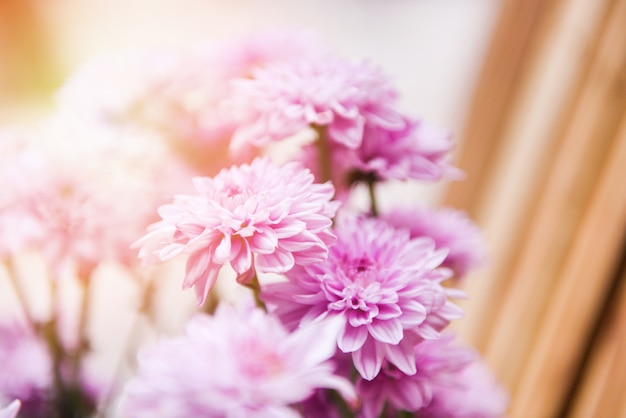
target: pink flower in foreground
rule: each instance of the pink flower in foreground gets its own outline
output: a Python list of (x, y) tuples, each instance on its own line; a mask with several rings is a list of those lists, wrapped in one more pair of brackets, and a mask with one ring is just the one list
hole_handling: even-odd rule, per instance
[(158, 208), (163, 221), (152, 226), (149, 233), (134, 245), (141, 246), (139, 257), (164, 261), (182, 253), (190, 254), (183, 287), (195, 287), (199, 304), (203, 303), (209, 290), (213, 287), (219, 271), (224, 264), (229, 263), (238, 275), (238, 283), (249, 283), (256, 271), (268, 273), (284, 273), (298, 264), (308, 264), (326, 259), (328, 252), (328, 245), (334, 241), (334, 235), (329, 231), (338, 203), (331, 201), (334, 191), (332, 184), (314, 184), (313, 174), (295, 162), (278, 167), (265, 158), (255, 160), (250, 164), (223, 170), (214, 178), (200, 177), (193, 179), (198, 195), (177, 196), (173, 202)]
[(505, 416), (510, 398), (505, 389), (501, 386), (492, 372), (482, 361), (476, 360), (454, 375), (453, 381), (445, 384), (436, 384), (432, 389), (433, 394), (431, 403), (419, 411), (420, 418), (501, 418)]
[(411, 240), (407, 231), (394, 229), (383, 221), (376, 219), (349, 219), (338, 223), (334, 231), (339, 240), (330, 250), (328, 260), (308, 266), (296, 268), (287, 274), (288, 282), (270, 284), (263, 288), (262, 298), (271, 305), (286, 325), (292, 328), (328, 317), (340, 317), (346, 326), (336, 342), (343, 353), (351, 353), (355, 367), (363, 378), (371, 380), (378, 374), (385, 359), (407, 374), (416, 373), (413, 345), (422, 340), (439, 338), (439, 332), (450, 320), (462, 317), (462, 311), (448, 300), (448, 296), (455, 293), (439, 284), (450, 276), (450, 270), (437, 268), (445, 257), (446, 251), (436, 251), (432, 240), (427, 238)]
[(473, 360), (475, 355), (474, 351), (464, 347), (452, 346), (453, 337), (449, 335), (444, 335), (440, 339), (424, 341), (415, 346), (413, 353), (417, 367), (417, 372), (411, 375), (405, 374), (391, 363), (385, 362), (380, 374), (370, 381), (360, 379), (357, 383), (357, 387), (362, 403), (361, 418), (378, 418), (384, 408), (391, 418), (395, 412), (402, 411), (416, 412), (432, 402), (435, 385), (454, 385), (457, 374)]
[(7, 406), (3, 408), (0, 408), (0, 418), (15, 418), (20, 409), (21, 405), (21, 403), (19, 400), (15, 400), (12, 402)]
[(363, 129), (366, 124), (392, 130), (403, 129), (406, 123), (396, 108), (397, 93), (391, 86), (385, 75), (378, 69), (367, 63), (356, 63), (335, 58), (330, 59), (296, 60), (260, 68), (253, 72), (251, 79), (236, 80), (233, 98), (228, 106), (232, 112), (240, 115), (240, 124), (233, 137), (233, 147), (237, 149), (249, 144), (260, 146), (295, 135), (312, 126), (325, 126), (330, 140), (352, 149), (357, 148), (363, 140)]
[(337, 349), (334, 340), (341, 324), (329, 322), (317, 324), (289, 333), (278, 320), (259, 309), (252, 308), (236, 311), (232, 306), (221, 304), (213, 317), (201, 314), (194, 317), (188, 325), (184, 336), (168, 340), (163, 340), (139, 353), (139, 376), (126, 387), (123, 397), (123, 413), (130, 418), (149, 417), (185, 418), (190, 417), (298, 417), (298, 413), (288, 406), (307, 399), (318, 388), (334, 388), (353, 403), (356, 399), (353, 387), (347, 380), (333, 374), (334, 366), (329, 360)]
[(449, 251), (442, 265), (453, 269), (456, 277), (461, 278), (472, 268), (477, 267), (485, 263), (486, 259), (487, 245), (481, 230), (469, 218), (466, 213), (450, 208), (431, 209), (424, 207), (396, 210), (384, 215), (384, 217), (389, 223), (397, 228), (406, 228), (410, 231), (411, 237), (429, 237), (433, 239), (438, 249), (445, 249)]

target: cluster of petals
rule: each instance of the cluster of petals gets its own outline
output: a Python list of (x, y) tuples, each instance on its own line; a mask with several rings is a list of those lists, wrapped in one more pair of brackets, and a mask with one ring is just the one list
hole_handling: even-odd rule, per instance
[(17, 415), (19, 411), (21, 406), (21, 402), (20, 401), (16, 399), (17, 400), (13, 400), (10, 404), (5, 407), (4, 408), (0, 407), (0, 418), (15, 418)]
[(233, 96), (226, 107), (232, 112), (238, 114), (238, 126), (233, 137), (233, 148), (237, 149), (250, 144), (260, 146), (296, 135), (311, 127), (325, 128), (330, 141), (354, 150), (362, 144), (365, 124), (391, 130), (404, 129), (405, 121), (396, 107), (397, 93), (381, 70), (366, 62), (357, 63), (333, 57), (323, 59), (295, 59), (255, 69), (251, 78), (235, 80)]
[(416, 345), (412, 351), (417, 367), (417, 371), (411, 375), (407, 375), (389, 362), (385, 362), (380, 373), (371, 381), (360, 379), (357, 383), (357, 389), (362, 402), (361, 417), (366, 418), (374, 418), (379, 417), (383, 409), (392, 415), (393, 411), (404, 411), (415, 412), (421, 409), (431, 404), (437, 387), (455, 386), (457, 377), (475, 358), (475, 352), (468, 348), (452, 344), (454, 337), (446, 333), (440, 339), (423, 341)]
[(434, 209), (423, 206), (419, 207), (396, 209), (384, 215), (384, 219), (397, 228), (406, 228), (410, 231), (411, 237), (429, 237), (433, 239), (438, 249), (448, 249), (448, 254), (442, 265), (453, 270), (457, 278), (462, 278), (473, 268), (483, 265), (487, 258), (487, 248), (486, 241), (480, 229), (476, 224), (471, 221), (465, 212), (449, 208), (440, 208)]
[[(452, 166), (448, 159), (454, 144), (450, 132), (429, 125), (422, 121), (415, 121), (405, 118), (405, 126), (397, 131), (379, 127), (366, 125), (363, 131), (363, 141), (357, 149), (351, 149), (341, 144), (333, 143), (329, 144), (330, 176), (341, 195), (346, 195), (354, 184), (360, 182), (375, 182), (391, 180), (409, 180), (436, 181), (443, 178), (452, 179), (460, 179), (463, 175), (462, 171)], [(319, 170), (319, 158), (326, 158), (319, 155), (319, 148), (314, 144), (304, 146), (300, 159), (318, 176), (323, 175)]]
[(451, 134), (444, 130), (429, 125), (422, 121), (413, 121), (406, 118), (405, 127), (400, 130), (387, 130), (377, 126), (365, 127), (362, 146), (352, 152), (346, 150), (338, 152), (340, 160), (349, 161), (348, 169), (353, 172), (352, 176), (373, 176), (375, 180), (406, 180), (411, 179), (429, 181), (436, 181), (444, 177), (451, 178), (457, 178), (461, 177), (461, 172), (449, 164), (448, 158), (453, 147), (453, 142)]
[(277, 319), (256, 308), (249, 306), (239, 310), (228, 304), (220, 304), (214, 316), (199, 314), (188, 323), (184, 336), (161, 341), (140, 351), (138, 376), (126, 386), (123, 396), (122, 411), (128, 418), (153, 417), (198, 417), (202, 416), (221, 417), (298, 417), (298, 412), (289, 406), (309, 398), (317, 388), (331, 388), (337, 390), (348, 400), (355, 402), (356, 396), (353, 386), (345, 379), (335, 375), (331, 359), (336, 350), (335, 339), (340, 327), (339, 323), (325, 322), (290, 333)]
[(316, 184), (310, 171), (294, 161), (278, 167), (267, 158), (257, 158), (251, 163), (224, 169), (213, 178), (205, 177), (193, 178), (197, 195), (178, 195), (172, 203), (161, 206), (159, 212), (162, 220), (151, 227), (146, 235), (133, 245), (140, 247), (140, 258), (155, 261), (164, 261), (183, 253), (189, 254), (183, 287), (195, 287), (199, 304), (203, 303), (222, 266), (229, 263), (237, 274), (237, 281), (244, 284), (249, 283), (256, 273), (284, 273), (296, 266), (322, 261), (328, 256), (328, 246), (335, 240), (330, 228), (339, 203), (331, 201), (335, 190), (330, 183)]
[(510, 400), (508, 393), (498, 381), (492, 371), (481, 361), (477, 359), (459, 372), (455, 374), (452, 383), (437, 383), (432, 388), (432, 401), (419, 411), (419, 416), (425, 418), (500, 418), (505, 416)]
[(2, 155), (2, 166), (0, 176), (6, 186), (0, 193), (0, 252), (5, 257), (23, 249), (35, 249), (41, 251), (55, 269), (62, 269), (70, 263), (76, 266), (80, 274), (87, 274), (102, 261), (113, 261), (131, 265), (136, 258), (129, 246), (155, 218), (154, 209), (165, 200), (163, 194), (181, 184), (180, 178), (187, 179), (182, 168), (179, 180), (160, 181), (173, 172), (161, 154), (145, 142), (134, 141), (124, 144), (110, 138), (111, 131), (98, 129), (94, 126), (60, 118), (46, 121), (35, 128), (5, 135), (13, 137), (11, 152)]
[(40, 416), (45, 413), (46, 399), (52, 385), (52, 360), (45, 344), (30, 328), (19, 324), (5, 324), (0, 327), (0, 373), (0, 400), (21, 399), (22, 409), (25, 416)]
[(362, 218), (340, 218), (334, 229), (338, 241), (330, 250), (327, 260), (308, 266), (295, 268), (286, 275), (289, 281), (269, 284), (263, 288), (262, 297), (287, 326), (292, 328), (329, 317), (341, 317), (345, 326), (336, 343), (343, 353), (351, 353), (355, 367), (363, 378), (371, 380), (379, 373), (384, 360), (391, 362), (404, 373), (411, 375), (416, 372), (413, 346), (420, 341), (439, 338), (440, 332), (451, 320), (462, 317), (462, 311), (447, 299), (458, 292), (443, 287), (440, 283), (452, 274), (448, 269), (438, 268), (446, 255), (446, 250), (435, 250), (434, 242), (428, 238), (410, 239), (408, 231), (394, 229), (382, 220)]

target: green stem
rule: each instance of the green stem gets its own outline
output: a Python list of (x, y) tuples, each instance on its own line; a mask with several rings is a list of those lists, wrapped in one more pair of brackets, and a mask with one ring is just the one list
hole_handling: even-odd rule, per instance
[(312, 127), (315, 131), (317, 135), (317, 139), (315, 142), (317, 146), (318, 152), (319, 176), (318, 182), (323, 183), (332, 180), (331, 155), (328, 140), (327, 126), (313, 124)]
[[(140, 341), (137, 338), (141, 330), (141, 322), (144, 317), (150, 325), (156, 326), (156, 319), (154, 316), (154, 309), (153, 305), (156, 288), (155, 276), (144, 276), (142, 271), (135, 273), (142, 279), (136, 281), (141, 291), (139, 307), (127, 338), (124, 352), (120, 357), (115, 367), (112, 381), (117, 382), (121, 381), (122, 374), (126, 363), (126, 359), (130, 357), (134, 358), (136, 354), (136, 347)], [(112, 387), (103, 397), (101, 401), (101, 407), (97, 417), (104, 418), (108, 416), (114, 400), (117, 394), (116, 388)]]
[(378, 216), (378, 210), (376, 198), (375, 193), (375, 181), (372, 179), (368, 179), (367, 184), (369, 193), (370, 201), (371, 214), (374, 218)]
[(243, 285), (247, 287), (252, 291), (255, 300), (256, 306), (267, 312), (267, 307), (260, 297), (261, 290), (257, 275), (255, 273), (252, 279), (249, 283)]
[(28, 306), (27, 299), (20, 284), (18, 280), (18, 275), (16, 267), (13, 258), (10, 258), (2, 261), (7, 271), (8, 276), (11, 284), (14, 290), (19, 303), (20, 307), (24, 314), (24, 317), (28, 324), (32, 328), (33, 332), (38, 330), (39, 326), (36, 322), (32, 317), (29, 310)]
[[(58, 417), (90, 417), (97, 407), (82, 388), (80, 371), (85, 354), (90, 350), (87, 334), (88, 316), (88, 309), (91, 297), (89, 283), (91, 277), (78, 277), (83, 292), (81, 302), (81, 309), (79, 313), (78, 334), (78, 347), (66, 348), (59, 336), (58, 316), (61, 311), (60, 301), (57, 287), (61, 277), (52, 278), (52, 299), (55, 307), (53, 316), (47, 325), (47, 340), (52, 354), (54, 367), (54, 377), (56, 389), (56, 408)], [(67, 367), (68, 374), (63, 373), (64, 367)]]

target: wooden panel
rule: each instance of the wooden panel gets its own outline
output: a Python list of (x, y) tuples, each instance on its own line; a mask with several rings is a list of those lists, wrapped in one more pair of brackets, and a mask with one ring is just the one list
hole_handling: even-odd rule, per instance
[[(511, 417), (553, 417), (571, 410), (574, 417), (624, 416), (624, 400), (613, 391), (595, 389), (581, 377), (624, 387), (620, 373), (608, 374), (608, 367), (624, 367), (615, 347), (606, 348), (595, 373), (580, 374), (586, 352), (593, 343), (592, 338), (626, 238), (626, 2), (618, 0), (567, 0), (551, 2), (541, 13), (519, 17), (534, 20), (521, 26), (508, 21), (515, 7), (506, 3), (488, 60), (482, 77), (493, 77), (493, 87), (481, 77), (463, 143), (460, 165), (469, 172), (469, 186), (463, 181), (451, 188), (444, 202), (467, 210), (485, 231), (492, 248), (492, 268), (469, 279), (465, 287), (471, 297), (464, 303), (468, 315), (456, 328), (464, 338), (475, 344), (512, 394)], [(583, 385), (588, 401), (579, 401), (575, 409), (567, 404), (577, 384)], [(518, 68), (507, 66), (506, 42), (511, 42), (512, 56)], [(499, 88), (512, 93), (506, 100), (491, 89)], [(538, 31), (533, 35), (524, 32), (529, 26)], [(502, 78), (516, 86), (505, 88)], [(527, 39), (524, 48), (520, 49), (520, 38)], [(487, 122), (489, 114), (500, 120)]]
[(508, 0), (502, 2), (500, 15), (492, 36), (492, 41), (487, 53), (481, 74), (477, 83), (464, 130), (457, 165), (467, 172), (465, 181), (450, 184), (445, 201), (447, 205), (468, 211), (472, 216), (475, 212), (476, 196), (481, 193), (483, 181), (488, 176), (493, 158), (499, 148), (502, 132), (519, 89), (519, 82), (522, 78), (531, 53), (533, 43), (540, 34), (541, 16), (546, 15), (558, 0)]
[(522, 93), (510, 110), (509, 121), (501, 139), (503, 143), (501, 151), (493, 156), (494, 171), (490, 177), (483, 179), (482, 192), (476, 198), (476, 213), (475, 218), (485, 231), (491, 248), (491, 265), (489, 269), (469, 281), (467, 287), (470, 297), (466, 304), (468, 315), (460, 327), (461, 334), (482, 350), (487, 344), (492, 327), (513, 279), (513, 272), (531, 227), (532, 216), (538, 205), (545, 182), (553, 165), (562, 137), (561, 126), (566, 124), (572, 112), (588, 67), (589, 57), (598, 38), (598, 28), (602, 25), (608, 2), (601, 0), (594, 2), (580, 0), (566, 3), (555, 10), (553, 15), (545, 18), (543, 41), (532, 55), (533, 60), (524, 79)]
[(624, 390), (626, 386), (626, 267), (618, 277), (619, 282), (609, 310), (603, 319), (602, 326), (591, 353), (589, 363), (583, 375), (583, 379), (578, 392), (575, 397), (573, 406), (568, 416), (572, 418), (601, 417), (626, 417), (626, 398)]
[[(511, 417), (551, 417), (556, 415), (575, 376), (605, 299), (612, 282), (614, 266), (618, 263), (626, 227), (626, 120), (624, 117), (621, 131), (612, 149), (581, 225), (575, 236), (565, 264), (550, 298), (546, 312), (539, 323), (539, 330), (533, 342), (529, 358), (521, 371), (519, 389), (515, 394)], [(594, 415), (608, 417), (613, 415)]]

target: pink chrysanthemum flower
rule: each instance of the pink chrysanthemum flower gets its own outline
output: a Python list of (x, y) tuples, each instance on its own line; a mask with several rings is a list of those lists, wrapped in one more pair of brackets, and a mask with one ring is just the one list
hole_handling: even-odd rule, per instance
[(510, 398), (505, 389), (501, 386), (492, 372), (483, 362), (478, 359), (454, 375), (453, 381), (442, 384), (437, 384), (432, 387), (432, 400), (430, 404), (419, 411), (420, 418), (500, 418), (505, 417)]
[(456, 278), (462, 278), (471, 269), (482, 265), (486, 262), (487, 245), (481, 230), (469, 218), (466, 213), (450, 208), (431, 209), (426, 207), (420, 207), (412, 209), (398, 209), (385, 214), (384, 218), (391, 224), (397, 228), (408, 228), (412, 237), (429, 237), (434, 240), (438, 249), (442, 248), (448, 249), (448, 254), (442, 264), (454, 270)]
[(230, 111), (239, 115), (239, 125), (233, 137), (233, 148), (237, 149), (249, 144), (260, 146), (298, 134), (312, 126), (326, 126), (330, 141), (342, 144), (351, 149), (357, 148), (363, 140), (363, 129), (366, 124), (392, 130), (403, 129), (406, 123), (396, 108), (397, 93), (391, 86), (385, 75), (378, 69), (367, 63), (357, 63), (335, 58), (330, 59), (296, 60), (260, 68), (253, 72), (251, 79), (236, 80), (233, 99), (229, 104)]
[(0, 418), (15, 418), (17, 415), (19, 411), (21, 406), (21, 402), (20, 401), (16, 399), (7, 406), (3, 408), (0, 408)]
[(24, 416), (42, 416), (46, 414), (47, 398), (51, 390), (53, 381), (52, 360), (45, 344), (37, 335), (28, 328), (20, 325), (3, 325), (0, 329), (0, 385), (0, 399), (21, 399)]
[(293, 270), (287, 274), (288, 282), (269, 284), (263, 289), (262, 298), (273, 306), (277, 315), (291, 328), (327, 317), (342, 317), (345, 327), (337, 342), (342, 352), (351, 353), (355, 367), (363, 378), (371, 380), (379, 373), (383, 360), (387, 359), (406, 374), (416, 373), (413, 347), (419, 340), (439, 338), (439, 332), (449, 321), (462, 316), (462, 311), (450, 302), (447, 297), (455, 292), (444, 288), (439, 284), (451, 274), (447, 269), (437, 269), (447, 254), (445, 250), (435, 250), (433, 241), (427, 238), (411, 240), (407, 231), (394, 229), (382, 220), (361, 218), (344, 220), (336, 225), (335, 231), (339, 241), (331, 248), (326, 261)]
[(417, 372), (411, 375), (407, 375), (389, 362), (385, 362), (379, 375), (371, 381), (360, 379), (357, 383), (357, 387), (362, 403), (361, 418), (378, 418), (384, 409), (390, 418), (400, 411), (415, 412), (431, 403), (435, 386), (439, 384), (446, 385), (453, 385), (457, 374), (475, 358), (474, 351), (464, 347), (460, 347), (451, 345), (454, 338), (450, 335), (444, 335), (440, 339), (424, 341), (414, 347), (413, 354), (417, 367)]
[(257, 271), (267, 273), (284, 273), (298, 264), (308, 264), (326, 259), (329, 245), (335, 238), (329, 229), (339, 204), (331, 201), (334, 191), (332, 184), (314, 184), (313, 174), (296, 163), (289, 163), (281, 167), (276, 166), (267, 158), (258, 158), (249, 165), (237, 166), (223, 170), (214, 178), (200, 177), (193, 179), (198, 195), (177, 196), (172, 203), (158, 208), (163, 221), (154, 225), (148, 234), (134, 245), (141, 247), (139, 256), (144, 259), (165, 261), (181, 253), (189, 253), (184, 288), (195, 287), (199, 304), (203, 303), (208, 292), (214, 284), (221, 266), (229, 262), (238, 276), (238, 283), (249, 283)]
[(221, 304), (213, 317), (200, 314), (194, 317), (188, 325), (184, 336), (168, 340), (163, 340), (139, 353), (139, 376), (125, 388), (122, 408), (125, 415), (132, 418), (149, 417), (264, 417), (298, 417), (298, 412), (288, 406), (307, 399), (318, 388), (334, 388), (352, 402), (356, 401), (353, 387), (347, 380), (333, 374), (334, 366), (329, 360), (337, 349), (334, 342), (340, 323), (325, 322), (289, 333), (278, 320), (259, 309), (249, 308), (238, 312), (232, 306)]

